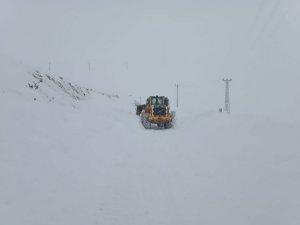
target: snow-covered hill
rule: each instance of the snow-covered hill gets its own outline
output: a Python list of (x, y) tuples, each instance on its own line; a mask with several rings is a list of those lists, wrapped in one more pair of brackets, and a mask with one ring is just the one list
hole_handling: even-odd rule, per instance
[[(34, 71), (36, 72), (32, 73), (33, 81), (28, 83), (28, 87), (32, 89), (37, 91), (39, 96), (41, 96), (45, 100), (49, 102), (55, 101), (57, 99), (62, 99), (60, 95), (66, 95), (70, 98), (77, 101), (86, 99), (92, 94), (100, 94), (109, 98), (118, 98), (118, 95), (106, 94), (102, 92), (72, 84), (71, 82), (66, 82), (63, 77), (59, 76), (59, 78), (55, 78), (47, 74), (42, 74), (38, 71)], [(36, 100), (36, 98), (33, 99)]]

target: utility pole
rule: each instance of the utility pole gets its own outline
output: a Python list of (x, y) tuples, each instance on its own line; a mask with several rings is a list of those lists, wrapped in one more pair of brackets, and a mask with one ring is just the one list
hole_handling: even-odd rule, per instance
[(91, 70), (91, 64), (89, 62), (88, 65), (89, 73)]
[(179, 84), (174, 85), (176, 86), (176, 105), (178, 109), (179, 101)]
[(224, 79), (223, 77), (223, 81), (225, 82), (225, 100), (224, 111), (229, 114), (230, 114), (230, 108), (229, 93), (229, 82), (233, 81), (231, 80), (233, 79)]

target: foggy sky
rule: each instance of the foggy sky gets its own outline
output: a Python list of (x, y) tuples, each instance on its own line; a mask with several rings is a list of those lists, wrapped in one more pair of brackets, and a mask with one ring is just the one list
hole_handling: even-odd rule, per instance
[[(236, 107), (243, 111), (251, 110), (264, 112), (275, 111), (287, 115), (300, 113), (300, 108), (294, 105), (300, 100), (298, 90), (299, 72), (300, 4), (295, 0), (254, 0), (174, 1), (139, 1), (135, 0), (123, 1), (32, 1), (16, 1), (0, 0), (0, 25), (1, 31), (0, 42), (1, 56), (29, 65), (46, 73), (51, 62), (53, 73), (71, 77), (81, 82), (87, 82), (87, 75), (91, 84), (116, 90), (123, 90), (127, 93), (138, 95), (161, 90), (168, 86), (167, 94), (171, 94), (175, 83), (182, 83), (182, 90), (187, 96), (197, 89), (198, 96), (207, 95), (216, 101), (223, 92), (221, 78), (228, 76), (234, 79), (232, 99), (238, 103)], [(88, 64), (92, 66), (88, 74)]]

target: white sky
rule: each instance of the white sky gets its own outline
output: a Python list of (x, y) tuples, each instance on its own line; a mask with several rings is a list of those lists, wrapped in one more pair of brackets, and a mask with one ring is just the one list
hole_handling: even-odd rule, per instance
[[(173, 1), (169, 0), (141, 1), (134, 0), (126, 1), (17, 1), (0, 0), (0, 47), (2, 55), (30, 65), (46, 73), (50, 62), (53, 73), (71, 76), (81, 82), (87, 82), (86, 75), (92, 85), (124, 92), (139, 96), (166, 89), (166, 86), (170, 87), (166, 94), (173, 92), (175, 83), (181, 83), (187, 95), (195, 90), (203, 89), (197, 95), (211, 94), (219, 97), (223, 85), (220, 79), (225, 76), (233, 77), (234, 81), (233, 91), (237, 94), (232, 96), (243, 111), (257, 105), (262, 111), (281, 110), (288, 112), (300, 113), (300, 108), (294, 106), (299, 99), (298, 86), (299, 81), (300, 23), (300, 3), (296, 0), (272, 0), (192, 1)], [(91, 66), (91, 72), (87, 72), (89, 62)], [(215, 94), (215, 89), (220, 90)]]

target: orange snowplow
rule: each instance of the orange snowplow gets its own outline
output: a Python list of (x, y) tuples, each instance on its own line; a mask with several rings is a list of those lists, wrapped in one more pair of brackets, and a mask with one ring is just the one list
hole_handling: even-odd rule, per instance
[(151, 96), (147, 98), (146, 104), (142, 105), (136, 105), (136, 114), (140, 116), (141, 122), (146, 129), (150, 129), (155, 127), (162, 128), (171, 128), (173, 125), (174, 120), (175, 116), (175, 112), (171, 111), (170, 110), (169, 104), (169, 100), (167, 97), (161, 96)]

